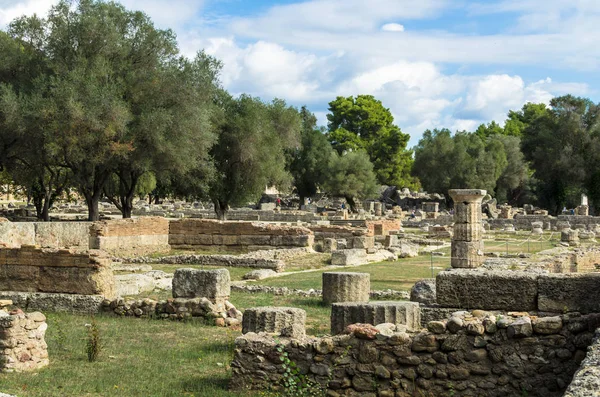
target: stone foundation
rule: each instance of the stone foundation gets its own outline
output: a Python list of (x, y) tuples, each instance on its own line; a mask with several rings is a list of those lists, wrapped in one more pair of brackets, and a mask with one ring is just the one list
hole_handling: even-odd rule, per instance
[(212, 249), (216, 247), (226, 248), (230, 250), (249, 251), (278, 248), (312, 247), (314, 240), (314, 235), (309, 229), (297, 226), (285, 226), (244, 222), (224, 222), (194, 219), (184, 219), (176, 221), (171, 221), (169, 228), (169, 245), (175, 249)]
[(41, 312), (24, 313), (19, 309), (11, 311), (10, 314), (0, 308), (0, 372), (11, 372), (34, 371), (49, 365), (47, 346), (44, 338), (47, 327), (46, 318)]
[(565, 312), (600, 313), (600, 273), (568, 274), (546, 274), (518, 271), (494, 271), (453, 269), (440, 272), (436, 278), (436, 295), (437, 303), (442, 307), (510, 311), (535, 311), (561, 313)]
[(19, 248), (0, 248), (0, 291), (44, 292), (51, 293), (61, 293), (91, 295), (100, 295), (110, 298), (115, 297), (115, 287), (111, 261), (107, 255), (100, 251), (78, 251), (66, 249), (42, 249), (32, 246), (23, 246)]
[(167, 252), (170, 250), (169, 241), (169, 220), (161, 217), (142, 217), (133, 219), (124, 219), (96, 222), (91, 225), (89, 231), (89, 246), (93, 249), (100, 249), (115, 255), (124, 256), (133, 254), (137, 255), (156, 252)]
[[(585, 356), (585, 350), (592, 342), (593, 330), (598, 324), (598, 316), (570, 314), (544, 319), (512, 316), (496, 317), (491, 313), (462, 312), (449, 319), (441, 319), (430, 326), (432, 330), (415, 333), (397, 332), (391, 327), (368, 328), (364, 326), (352, 326), (351, 334), (331, 337), (292, 339), (249, 333), (237, 338), (235, 354), (232, 364), (233, 375), (230, 386), (234, 390), (241, 391), (250, 389), (265, 390), (281, 388), (284, 370), (278, 349), (282, 349), (296, 365), (300, 373), (318, 385), (315, 389), (325, 390), (328, 396), (481, 396), (488, 397), (518, 396), (561, 397)], [(590, 390), (578, 396), (589, 396)]]
[(98, 313), (105, 298), (100, 295), (58, 294), (60, 293), (37, 293), (6, 291), (0, 291), (0, 299), (8, 299), (13, 301), (16, 306), (28, 311), (63, 312), (81, 314), (93, 314)]
[(46, 248), (62, 248), (66, 247), (82, 249), (89, 249), (89, 228), (92, 222), (0, 222), (0, 242), (11, 248), (17, 248), (23, 245), (37, 245)]

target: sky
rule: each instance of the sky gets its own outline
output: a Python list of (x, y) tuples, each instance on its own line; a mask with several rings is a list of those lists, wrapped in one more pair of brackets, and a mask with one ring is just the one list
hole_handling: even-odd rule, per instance
[[(201, 49), (223, 61), (220, 82), (233, 94), (247, 93), (267, 101), (280, 97), (295, 107), (305, 105), (316, 114), (321, 125), (326, 125), (327, 104), (337, 97), (364, 94), (373, 95), (389, 108), (402, 131), (411, 135), (409, 147), (416, 145), (424, 130), (435, 128), (473, 131), (479, 124), (493, 120), (503, 124), (508, 110), (521, 108), (527, 102), (549, 102), (552, 97), (569, 93), (590, 98), (598, 103), (600, 97), (600, 0), (305, 0), (119, 0), (125, 7), (146, 12), (160, 28), (170, 28), (176, 31), (181, 52), (192, 58)], [(24, 14), (44, 15), (57, 0), (0, 0), (0, 28), (4, 29), (12, 19)]]

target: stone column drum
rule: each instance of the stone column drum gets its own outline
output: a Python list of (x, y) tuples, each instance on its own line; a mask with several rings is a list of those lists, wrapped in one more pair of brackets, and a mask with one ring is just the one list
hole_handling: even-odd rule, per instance
[(322, 274), (322, 286), (323, 290), (322, 295), (324, 303), (329, 304), (340, 302), (368, 302), (370, 294), (370, 274), (366, 273), (342, 272), (327, 272)]
[(451, 266), (454, 268), (475, 268), (481, 266), (483, 259), (482, 218), (481, 203), (487, 192), (485, 190), (473, 189), (453, 189), (448, 192), (454, 203), (454, 232), (451, 247)]
[(306, 312), (302, 309), (287, 307), (257, 307), (246, 309), (243, 314), (242, 327), (242, 333), (245, 334), (249, 332), (260, 333), (258, 332), (277, 333), (283, 333), (287, 336), (296, 337), (303, 337), (305, 333)]

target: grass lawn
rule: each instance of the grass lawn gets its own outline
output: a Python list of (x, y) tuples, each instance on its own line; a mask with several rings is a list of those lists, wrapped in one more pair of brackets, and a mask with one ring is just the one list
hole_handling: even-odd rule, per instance
[(51, 363), (47, 368), (34, 373), (0, 374), (0, 391), (20, 396), (180, 396), (237, 396), (241, 394), (227, 392), (227, 384), (230, 376), (228, 366), (232, 359), (234, 339), (241, 333), (196, 322), (187, 323), (102, 316), (96, 316), (104, 347), (98, 362), (88, 363), (85, 351), (85, 324), (90, 322), (90, 317), (52, 313), (47, 315), (49, 326), (46, 337)]
[(363, 272), (371, 274), (371, 289), (379, 290), (384, 289), (409, 290), (415, 282), (421, 279), (432, 277), (431, 262), (433, 259), (434, 275), (444, 268), (448, 267), (450, 261), (448, 257), (422, 255), (415, 258), (403, 259), (393, 262), (384, 262), (376, 263), (360, 266), (353, 266), (341, 268), (324, 268), (319, 271), (295, 274), (258, 281), (255, 283), (260, 285), (275, 286), (302, 289), (322, 289), (322, 272), (335, 271)]

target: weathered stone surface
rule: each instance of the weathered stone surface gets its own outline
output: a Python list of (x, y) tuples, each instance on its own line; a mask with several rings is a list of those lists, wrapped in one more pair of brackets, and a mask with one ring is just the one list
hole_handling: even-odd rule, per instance
[(348, 325), (358, 323), (365, 323), (375, 325), (386, 323), (400, 324), (405, 325), (410, 329), (420, 329), (420, 309), (418, 303), (410, 302), (377, 301), (368, 303), (335, 303), (332, 305), (331, 320), (331, 331), (333, 335), (342, 333)]
[(537, 275), (531, 273), (514, 271), (488, 271), (457, 269), (439, 272), (436, 279), (437, 303), (444, 307), (456, 307), (470, 309), (499, 310), (516, 310), (525, 311), (537, 309), (537, 302), (538, 288)]
[(510, 339), (511, 337), (518, 338), (522, 338), (532, 336), (533, 330), (531, 319), (528, 317), (522, 317), (517, 319), (510, 324), (507, 329), (507, 335)]
[(274, 270), (268, 269), (258, 269), (249, 272), (244, 275), (242, 279), (249, 280), (261, 280), (269, 278), (274, 276), (278, 274)]
[(149, 276), (141, 274), (121, 274), (115, 276), (117, 295), (120, 296), (129, 296), (152, 292), (154, 290), (155, 284), (154, 279)]
[(329, 304), (339, 302), (368, 302), (370, 290), (370, 273), (336, 272), (324, 272), (322, 276), (323, 293), (322, 294), (324, 303)]
[(26, 314), (19, 310), (11, 311), (10, 314), (4, 311), (0, 310), (0, 372), (14, 372), (33, 371), (49, 365), (47, 346), (44, 337), (48, 326), (46, 322), (46, 318), (43, 314), (38, 312)]
[(339, 266), (351, 266), (363, 264), (367, 262), (367, 254), (365, 249), (344, 249), (340, 250), (337, 250), (332, 253), (331, 264)]
[(209, 299), (214, 303), (223, 301), (229, 299), (230, 293), (230, 278), (229, 271), (225, 269), (207, 270), (202, 270), (186, 268), (176, 270), (173, 279), (173, 298), (181, 297), (186, 298), (201, 297), (205, 297)]
[(0, 299), (11, 299), (16, 306), (26, 310), (60, 312), (88, 314), (99, 313), (102, 303), (105, 297), (98, 295), (59, 294), (53, 293), (36, 293), (8, 291), (0, 291)]
[(555, 334), (559, 333), (563, 326), (561, 317), (556, 316), (554, 317), (539, 317), (532, 320), (532, 324), (534, 332), (541, 334)]
[(452, 268), (475, 268), (480, 267), (484, 259), (484, 247), (483, 240), (477, 241), (468, 241), (452, 240), (451, 253)]
[(598, 364), (600, 361), (600, 332), (596, 331), (592, 344), (589, 348), (586, 356), (577, 372), (576, 372), (563, 397), (595, 397), (600, 396), (600, 367)]
[(242, 323), (242, 331), (244, 334), (250, 332), (259, 333), (257, 332), (277, 333), (279, 334), (287, 332), (287, 336), (298, 338), (304, 337), (305, 330), (306, 313), (303, 309), (284, 307), (258, 307), (256, 308), (249, 308), (244, 311)]
[(410, 296), (411, 301), (429, 305), (436, 303), (436, 283), (435, 279), (424, 279), (416, 282), (411, 289)]
[(538, 281), (539, 296), (538, 299), (538, 310), (543, 311), (562, 313), (565, 312), (600, 313), (600, 273), (586, 273), (584, 274), (554, 274), (540, 275)]

